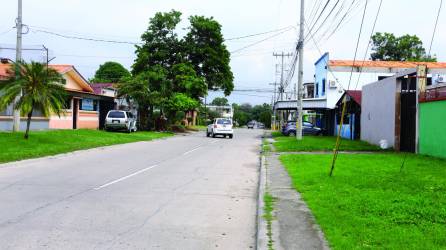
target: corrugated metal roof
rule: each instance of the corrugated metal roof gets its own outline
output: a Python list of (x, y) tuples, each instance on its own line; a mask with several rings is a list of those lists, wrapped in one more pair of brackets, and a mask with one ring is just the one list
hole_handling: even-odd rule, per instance
[(382, 68), (414, 68), (420, 65), (425, 65), (429, 68), (446, 68), (446, 62), (418, 62), (396, 61), (363, 61), (343, 60), (329, 60), (329, 66), (336, 67), (359, 67)]

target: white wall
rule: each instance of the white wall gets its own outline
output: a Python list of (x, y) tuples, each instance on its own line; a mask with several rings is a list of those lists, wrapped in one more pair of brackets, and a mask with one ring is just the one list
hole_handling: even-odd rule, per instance
[(396, 77), (391, 77), (380, 81), (365, 85), (362, 88), (361, 122), (361, 139), (370, 143), (378, 145), (380, 140), (387, 140), (389, 147), (394, 147), (395, 139), (395, 124), (396, 94)]
[[(350, 72), (333, 72), (333, 74), (328, 71), (327, 77), (328, 81), (327, 82), (327, 108), (334, 108), (337, 102), (343, 93), (342, 89), (355, 90), (361, 90), (364, 85), (378, 81), (378, 76), (393, 76), (395, 73), (387, 73), (365, 72), (360, 73), (358, 72), (354, 72), (350, 81)], [(337, 88), (329, 88), (330, 81), (335, 81)], [(349, 82), (351, 83), (349, 87)]]

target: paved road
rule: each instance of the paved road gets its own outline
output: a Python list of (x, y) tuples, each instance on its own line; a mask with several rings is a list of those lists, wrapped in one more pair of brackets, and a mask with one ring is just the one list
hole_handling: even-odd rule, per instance
[(260, 130), (235, 130), (235, 139), (207, 138), (201, 133), (149, 142), (142, 142), (78, 152), (52, 157), (0, 165), (0, 249), (227, 249), (249, 249), (255, 247), (255, 221), (259, 160)]

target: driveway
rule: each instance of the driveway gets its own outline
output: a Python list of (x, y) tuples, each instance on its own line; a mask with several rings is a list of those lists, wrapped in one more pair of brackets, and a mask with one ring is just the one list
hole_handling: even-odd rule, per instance
[(95, 149), (50, 157), (0, 165), (0, 240), (2, 249), (218, 249), (246, 249), (255, 248), (256, 208), (261, 130), (246, 130), (235, 130), (234, 139), (206, 138), (203, 132), (150, 142), (141, 142)]

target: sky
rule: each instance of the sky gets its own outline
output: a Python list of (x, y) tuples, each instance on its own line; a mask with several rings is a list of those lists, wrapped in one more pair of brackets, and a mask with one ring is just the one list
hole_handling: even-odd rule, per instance
[[(23, 0), (23, 23), (29, 26), (29, 32), (23, 36), (24, 48), (39, 48), (44, 44), (50, 51), (51, 64), (72, 64), (87, 78), (91, 78), (100, 65), (107, 61), (116, 61), (130, 69), (135, 58), (134, 45), (86, 41), (64, 38), (41, 32), (43, 30), (65, 35), (99, 39), (134, 42), (140, 42), (140, 36), (147, 28), (149, 20), (157, 12), (164, 12), (174, 9), (183, 13), (178, 32), (183, 35), (188, 25), (188, 17), (192, 15), (212, 16), (221, 24), (226, 46), (230, 52), (250, 46), (232, 54), (230, 65), (234, 75), (235, 90), (228, 98), (230, 102), (258, 104), (272, 102), (272, 83), (280, 80), (276, 65), (280, 62), (280, 58), (273, 57), (273, 52), (295, 53), (296, 42), (298, 38), (298, 27), (300, 7), (300, 0), (227, 0), (223, 1), (209, 0), (126, 0), (72, 0), (68, 1), (52, 0)], [(398, 36), (406, 34), (418, 35), (426, 48), (430, 44), (440, 0), (383, 0), (381, 11), (374, 32), (391, 32)], [(329, 52), (331, 59), (353, 59), (363, 11), (366, 0), (357, 0), (360, 5), (352, 10), (338, 30), (328, 40), (317, 38), (327, 30), (330, 34), (334, 26), (329, 19), (315, 37), (319, 50), (310, 37), (306, 40), (304, 54), (304, 81), (313, 81), (314, 63), (324, 52)], [(17, 13), (17, 0), (2, 1), (0, 20), (0, 48), (14, 47), (16, 38), (15, 21)], [(380, 0), (368, 0), (368, 4), (357, 55), (361, 60), (364, 56)], [(439, 61), (446, 61), (446, 31), (446, 6), (443, 6), (432, 47), (432, 54), (436, 55)], [(312, 15), (312, 10), (326, 2), (325, 0), (305, 0), (306, 20), (310, 23), (318, 15)], [(24, 51), (24, 58), (39, 60), (44, 59), (44, 53), (40, 51)], [(281, 29), (281, 31), (241, 39), (229, 40), (231, 38), (266, 32)], [(14, 57), (14, 51), (0, 49), (0, 57)], [(215, 92), (207, 96), (208, 102), (223, 93)], [(340, 0), (338, 7), (342, 4), (348, 5), (352, 0)], [(337, 1), (333, 0), (327, 7), (326, 14)], [(290, 57), (285, 59), (286, 66), (291, 64)], [(245, 90), (259, 89), (262, 91), (250, 92)], [(294, 77), (289, 88), (296, 82)], [(284, 67), (286, 76), (288, 67)]]

